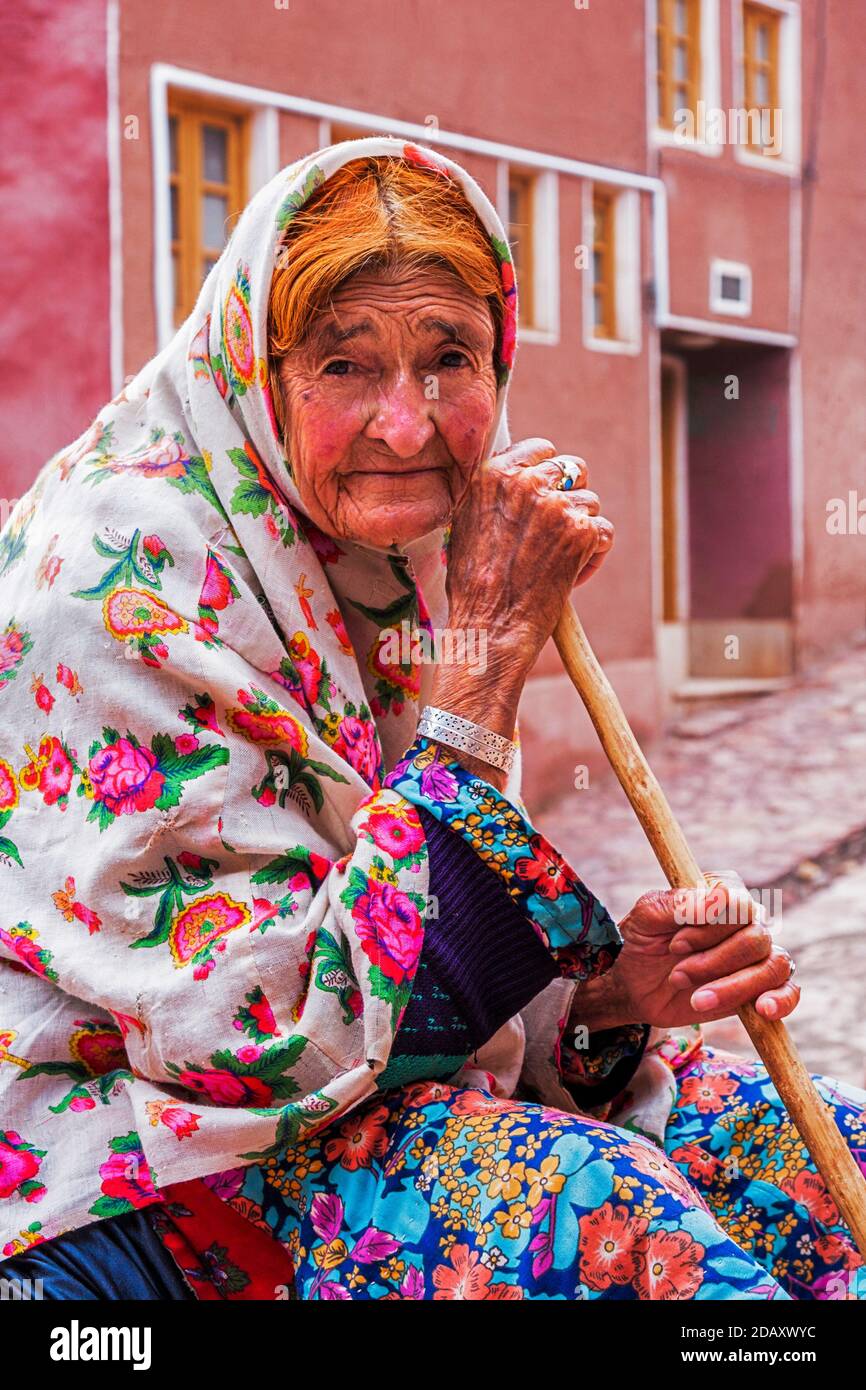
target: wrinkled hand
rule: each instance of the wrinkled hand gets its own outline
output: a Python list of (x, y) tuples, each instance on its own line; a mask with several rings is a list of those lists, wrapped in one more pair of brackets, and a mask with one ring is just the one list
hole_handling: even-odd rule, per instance
[[(598, 571), (613, 543), (614, 527), (600, 514), (599, 496), (587, 488), (587, 465), (574, 455), (560, 454), (548, 439), (530, 438), (518, 442), (482, 463), (454, 514), (449, 547), (447, 579), (450, 627), (483, 630), (494, 655), (502, 647), (511, 665), (527, 674), (556, 625), (573, 586), (587, 581)], [(564, 470), (574, 486), (561, 490)]]
[(619, 925), (625, 944), (611, 971), (624, 1010), (633, 1020), (664, 1027), (716, 1020), (735, 1014), (744, 1003), (753, 1002), (758, 1013), (769, 1019), (780, 1019), (791, 1013), (799, 1002), (800, 988), (791, 979), (794, 966), (790, 954), (774, 942), (760, 910), (737, 874), (717, 873), (708, 875), (707, 889), (658, 891), (644, 894)]

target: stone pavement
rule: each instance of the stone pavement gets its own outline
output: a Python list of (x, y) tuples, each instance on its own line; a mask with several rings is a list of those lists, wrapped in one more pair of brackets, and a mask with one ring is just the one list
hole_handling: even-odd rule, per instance
[[(706, 703), (673, 719), (664, 737), (647, 749), (648, 757), (703, 869), (736, 869), (751, 890), (778, 890), (776, 926), (780, 939), (796, 957), (803, 998), (789, 1024), (808, 1067), (862, 1085), (866, 1076), (866, 642), (861, 642), (772, 695)], [(607, 769), (587, 786), (548, 806), (534, 819), (618, 920), (647, 888), (664, 885), (663, 876), (614, 774)], [(736, 1019), (707, 1026), (706, 1035), (715, 1045), (754, 1055), (747, 1036)]]

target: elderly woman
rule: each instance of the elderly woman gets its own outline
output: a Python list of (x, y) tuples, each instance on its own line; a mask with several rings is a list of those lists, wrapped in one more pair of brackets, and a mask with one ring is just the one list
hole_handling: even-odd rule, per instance
[[(42, 1277), (47, 1298), (364, 1298), (753, 1299), (843, 1296), (860, 1258), (763, 1069), (664, 1030), (730, 1014), (748, 999), (767, 1017), (784, 1017), (798, 1000), (789, 959), (752, 915), (726, 911), (745, 891), (719, 882), (709, 926), (683, 926), (671, 893), (647, 893), (617, 927), (573, 869), (531, 824), (519, 795), (516, 712), (526, 679), (573, 586), (596, 574), (613, 540), (582, 462), (540, 437), (509, 446), (504, 404), (515, 341), (516, 291), (506, 235), (489, 202), (465, 171), (440, 155), (385, 138), (338, 144), (279, 174), (250, 204), (177, 336), (37, 479), (1, 536), (3, 738), (0, 768), (4, 917), (0, 935), (0, 1247), (4, 1277)], [(487, 660), (426, 661), (418, 633), (484, 634)], [(855, 1146), (866, 1147), (866, 1095), (821, 1081), (823, 1094)]]

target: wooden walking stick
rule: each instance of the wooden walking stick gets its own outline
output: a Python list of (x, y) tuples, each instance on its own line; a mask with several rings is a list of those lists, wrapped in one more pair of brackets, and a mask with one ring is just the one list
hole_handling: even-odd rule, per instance
[[(571, 602), (566, 603), (553, 635), (566, 670), (585, 705), (606, 754), (642, 826), (670, 885), (675, 888), (706, 887), (706, 880), (629, 725), (617, 697), (588, 642)], [(765, 1020), (750, 1003), (739, 1009), (739, 1015), (774, 1084), (852, 1234), (861, 1254), (866, 1258), (866, 1181), (823, 1099), (819, 1095), (782, 1020)]]

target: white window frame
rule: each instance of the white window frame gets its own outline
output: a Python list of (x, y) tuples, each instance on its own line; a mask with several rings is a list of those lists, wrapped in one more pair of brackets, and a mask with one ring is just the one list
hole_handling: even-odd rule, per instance
[[(532, 303), (536, 321), (530, 326), (518, 325), (519, 344), (533, 343), (545, 345), (558, 345), (560, 338), (560, 267), (558, 174), (553, 170), (540, 171), (499, 159), (496, 170), (496, 209), (505, 228), (509, 226), (509, 171), (512, 167), (533, 177), (532, 218)], [(519, 287), (518, 283), (518, 314), (519, 310)]]
[[(710, 263), (709, 272), (709, 310), (714, 313), (742, 317), (750, 317), (752, 312), (752, 276), (751, 267), (746, 264), (717, 258), (713, 258)], [(735, 302), (722, 297), (721, 290), (722, 277), (726, 275), (736, 276), (744, 282), (746, 297), (742, 302)]]
[[(168, 111), (169, 96), (172, 91), (192, 91), (205, 97), (212, 95), (216, 106), (224, 99), (225, 84), (204, 74), (195, 74), (181, 84), (173, 82), (157, 67), (151, 73), (151, 108), (154, 184), (154, 241), (156, 333), (158, 349), (162, 349), (175, 335), (173, 284), (171, 254), (169, 188), (170, 178), (169, 123)], [(276, 174), (280, 168), (278, 111), (270, 104), (238, 101), (232, 99), (235, 106), (245, 108), (250, 114), (250, 138), (247, 183), (250, 197)]]
[[(801, 93), (800, 70), (801, 44), (801, 13), (798, 0), (758, 0), (764, 8), (776, 11), (782, 16), (779, 37), (779, 94), (782, 116), (782, 152), (775, 157), (760, 155), (740, 144), (733, 145), (734, 158), (741, 164), (788, 177), (799, 175), (801, 156)], [(744, 103), (743, 54), (744, 23), (743, 0), (733, 0), (731, 4), (734, 108), (742, 108)]]
[(612, 194), (614, 206), (614, 259), (616, 326), (616, 337), (603, 337), (594, 335), (593, 274), (592, 248), (594, 241), (593, 181), (583, 180), (581, 193), (582, 205), (583, 244), (588, 250), (588, 264), (582, 272), (582, 328), (583, 345), (590, 350), (612, 354), (639, 355), (642, 349), (641, 276), (640, 262), (641, 214), (640, 197), (636, 190), (620, 188), (599, 181), (597, 185)]
[[(714, 158), (721, 156), (724, 146), (716, 142), (687, 137), (661, 125), (659, 121), (657, 93), (657, 59), (656, 30), (658, 11), (658, 0), (648, 0), (647, 13), (647, 67), (648, 117), (651, 144), (657, 148), (671, 147)], [(703, 102), (707, 111), (721, 106), (720, 23), (719, 0), (701, 0), (700, 21), (700, 45), (701, 69), (699, 101)]]

